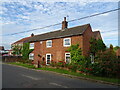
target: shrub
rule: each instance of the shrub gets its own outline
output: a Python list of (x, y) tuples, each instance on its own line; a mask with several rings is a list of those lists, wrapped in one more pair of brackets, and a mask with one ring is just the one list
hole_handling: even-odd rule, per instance
[(46, 62), (42, 61), (40, 61), (40, 65), (41, 65), (45, 66), (46, 64)]
[(55, 67), (57, 63), (56, 61), (51, 60), (50, 66), (51, 65), (53, 67)]
[(91, 69), (93, 69), (88, 73), (98, 76), (102, 76), (103, 72), (103, 70), (100, 65), (100, 63), (96, 63), (96, 62), (92, 64), (90, 64)]
[(93, 64), (92, 68), (93, 66), (93, 70), (92, 74), (105, 76), (106, 77), (119, 77), (118, 73), (120, 73), (120, 66), (119, 68), (120, 61), (116, 56), (116, 54), (113, 49), (113, 47), (114, 46), (110, 45), (110, 48), (103, 52), (100, 52), (97, 54), (98, 58), (97, 57), (98, 61), (97, 59), (98, 63), (97, 64)]
[(68, 65), (70, 66), (68, 67), (71, 71), (76, 72), (76, 71), (78, 68), (78, 64), (76, 63), (72, 63)]
[(57, 66), (61, 67), (65, 67), (66, 66), (66, 62), (62, 61), (59, 61), (57, 64)]

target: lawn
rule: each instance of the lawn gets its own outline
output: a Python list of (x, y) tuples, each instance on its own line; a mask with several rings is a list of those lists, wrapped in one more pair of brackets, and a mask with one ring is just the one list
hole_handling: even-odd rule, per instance
[(46, 67), (38, 68), (34, 68), (34, 66), (33, 65), (29, 65), (24, 63), (16, 62), (12, 62), (7, 64), (12, 64), (22, 66), (28, 68), (39, 70), (43, 70), (57, 72), (58, 73), (71, 75), (76, 76), (87, 78), (90, 78), (91, 79), (104, 81), (113, 83), (120, 84), (120, 79), (114, 78), (100, 77), (95, 76), (91, 75), (87, 75), (75, 72), (72, 72), (70, 71), (57, 68), (56, 69), (47, 67), (46, 65)]

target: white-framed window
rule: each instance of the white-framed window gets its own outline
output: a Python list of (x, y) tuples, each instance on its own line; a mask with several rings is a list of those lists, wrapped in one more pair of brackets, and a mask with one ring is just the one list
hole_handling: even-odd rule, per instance
[(40, 44), (42, 44), (42, 41), (40, 41)]
[(46, 43), (46, 47), (52, 47), (52, 40), (47, 40)]
[(64, 38), (63, 41), (63, 46), (67, 47), (70, 46), (71, 46), (71, 38)]
[(46, 54), (46, 65), (49, 65), (51, 61), (51, 54)]
[(34, 60), (34, 53), (30, 53), (29, 55), (29, 59), (32, 60)]
[(67, 64), (71, 63), (70, 54), (71, 53), (65, 53), (65, 60), (66, 64)]
[(30, 43), (30, 49), (34, 49), (34, 43)]

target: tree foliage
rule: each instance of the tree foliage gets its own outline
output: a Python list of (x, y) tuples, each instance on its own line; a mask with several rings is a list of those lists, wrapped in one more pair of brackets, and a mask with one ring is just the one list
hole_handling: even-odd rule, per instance
[(34, 49), (29, 49), (29, 43), (25, 43), (23, 44), (22, 55), (23, 59), (27, 60), (28, 58), (29, 60), (29, 55), (33, 50)]
[(82, 55), (82, 51), (80, 47), (79, 49), (79, 44), (75, 44), (77, 45), (71, 45), (70, 49), (69, 47), (67, 51), (69, 51), (71, 56), (71, 63), (76, 63), (83, 59), (84, 57)]
[(21, 53), (22, 49), (22, 46), (18, 45), (16, 45), (12, 47), (13, 53), (13, 54), (18, 56), (21, 55), (22, 51)]
[(96, 40), (95, 38), (91, 38), (90, 43), (90, 53), (91, 53), (95, 56), (96, 53), (99, 52), (107, 50), (106, 49), (106, 47), (104, 43), (101, 39)]
[(113, 49), (113, 45), (111, 44), (109, 48), (103, 52), (100, 52), (96, 55), (98, 56), (97, 60), (98, 58), (97, 67), (96, 64), (92, 64), (94, 65), (92, 67), (94, 72), (92, 73), (95, 74), (96, 72), (96, 75), (100, 75), (109, 77), (118, 76), (116, 77), (120, 76), (118, 75), (120, 68), (119, 67), (120, 61), (117, 57), (115, 51)]
[(109, 48), (105, 51), (101, 53), (98, 53), (98, 59), (104, 61), (106, 61), (111, 60), (111, 61), (116, 59), (117, 58), (116, 53), (113, 49), (113, 45), (111, 44)]
[(114, 49), (115, 51), (119, 49), (120, 47), (120, 46), (115, 46)]

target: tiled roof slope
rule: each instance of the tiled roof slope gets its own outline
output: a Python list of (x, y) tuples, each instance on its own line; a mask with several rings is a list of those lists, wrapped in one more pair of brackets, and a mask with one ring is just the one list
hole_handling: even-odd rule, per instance
[(94, 31), (93, 33), (93, 37), (96, 39), (102, 39), (100, 32), (101, 31)]
[(85, 25), (73, 27), (72, 28), (68, 28), (61, 30), (59, 30), (55, 31), (42, 34), (34, 36), (35, 37), (31, 37), (28, 41), (27, 39), (27, 42), (33, 42), (37, 41), (46, 40), (57, 38), (60, 38), (70, 36), (78, 35), (83, 34), (83, 33), (88, 27), (89, 26), (91, 25), (89, 24), (85, 24)]
[(23, 38), (11, 44), (13, 44), (22, 43), (31, 38), (32, 37), (25, 37), (27, 38)]

